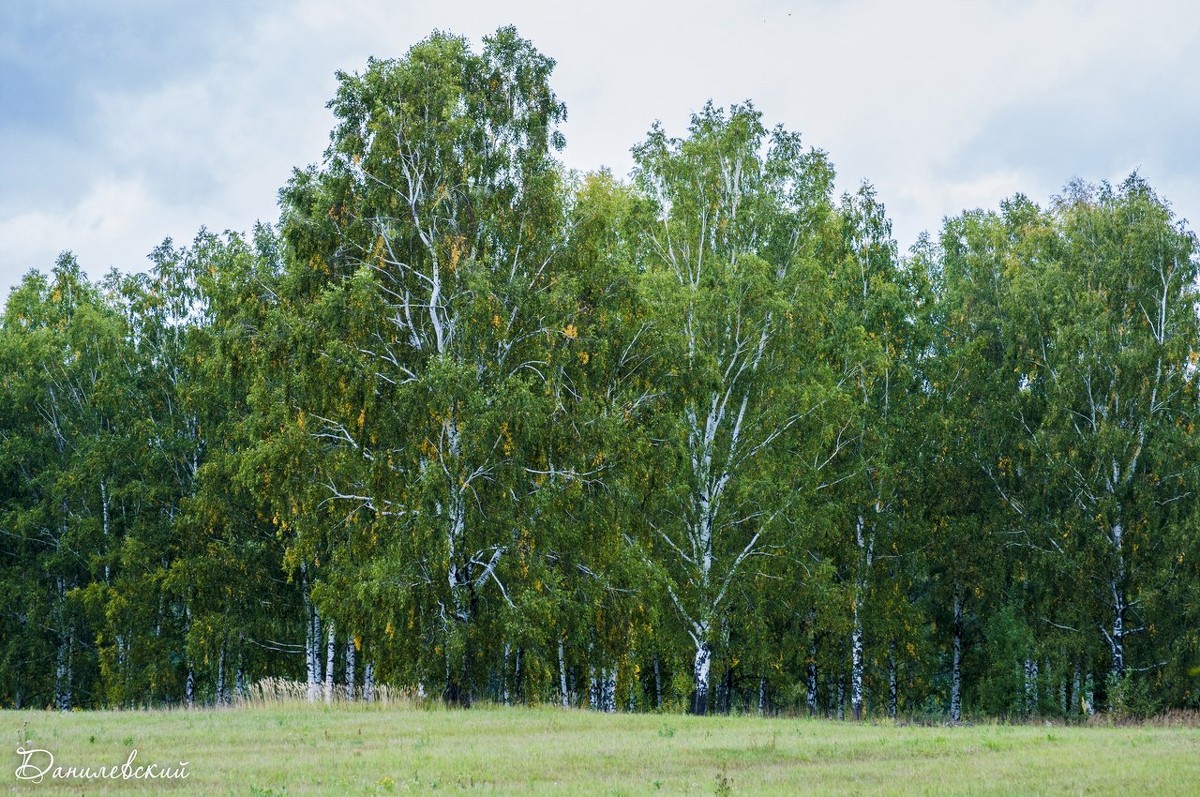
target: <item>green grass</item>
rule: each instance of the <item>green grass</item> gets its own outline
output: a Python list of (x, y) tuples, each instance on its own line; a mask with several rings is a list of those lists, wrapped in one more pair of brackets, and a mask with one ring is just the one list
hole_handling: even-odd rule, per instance
[[(1200, 795), (1200, 727), (1003, 726), (923, 727), (776, 718), (603, 714), (547, 708), (476, 708), (466, 711), (390, 706), (278, 704), (218, 710), (78, 713), (0, 712), (0, 726), (7, 751), (0, 782), (5, 790), (20, 793), (149, 793), (269, 795), (425, 793), (431, 791), (519, 794), (1111, 794)], [(52, 751), (57, 766), (122, 764), (133, 747), (139, 751), (138, 762), (172, 766), (188, 760), (190, 776), (185, 782), (17, 782), (17, 745)]]

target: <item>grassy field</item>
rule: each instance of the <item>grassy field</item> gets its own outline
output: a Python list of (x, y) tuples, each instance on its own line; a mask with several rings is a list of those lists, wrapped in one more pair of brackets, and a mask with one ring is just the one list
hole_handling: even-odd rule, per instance
[[(774, 718), (607, 715), (550, 708), (475, 708), (467, 711), (394, 706), (270, 704), (218, 710), (78, 713), (0, 712), (0, 726), (8, 743), (0, 785), (13, 793), (145, 793), (270, 795), (387, 794), (436, 791), (511, 794), (1109, 794), (1200, 795), (1200, 727), (1001, 726), (921, 727)], [(137, 763), (173, 767), (187, 760), (189, 777), (182, 781), (18, 781), (16, 747), (50, 750), (57, 766), (120, 766), (136, 747)]]

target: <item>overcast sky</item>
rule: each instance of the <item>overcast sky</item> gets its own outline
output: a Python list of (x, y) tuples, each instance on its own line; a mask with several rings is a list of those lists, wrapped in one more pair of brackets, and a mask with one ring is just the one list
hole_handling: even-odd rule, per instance
[(243, 230), (276, 218), (276, 193), (294, 167), (320, 160), (333, 119), (324, 106), (335, 90), (335, 70), (360, 71), (369, 56), (397, 57), (436, 28), (478, 39), (510, 22), (558, 63), (552, 82), (568, 109), (566, 164), (584, 171), (606, 166), (623, 176), (631, 166), (629, 150), (658, 118), (670, 133), (682, 133), (690, 115), (710, 98), (721, 106), (751, 98), (769, 124), (782, 123), (831, 155), (843, 191), (869, 179), (888, 208), (901, 248), (965, 208), (992, 207), (1018, 190), (1043, 204), (1072, 177), (1117, 182), (1136, 169), (1185, 217), (1200, 223), (1200, 6), (1185, 2), (1057, 2), (1013, 0), (902, 3), (885, 0), (748, 0), (744, 2), (451, 2), (385, 0), (186, 2), (166, 0), (2, 0), (0, 21), (0, 298), (31, 268), (50, 269), (59, 251), (72, 250), (90, 276), (144, 268), (147, 253), (166, 236), (187, 243), (199, 228)]

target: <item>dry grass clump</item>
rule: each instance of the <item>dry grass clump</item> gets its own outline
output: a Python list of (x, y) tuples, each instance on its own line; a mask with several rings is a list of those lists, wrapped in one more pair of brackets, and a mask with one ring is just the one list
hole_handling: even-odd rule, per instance
[[(265, 678), (250, 685), (240, 703), (251, 706), (267, 706), (290, 705), (298, 703), (339, 703), (364, 702), (362, 687), (354, 689), (354, 694), (350, 695), (344, 685), (335, 684), (328, 700), (322, 683), (314, 699), (310, 699), (309, 687), (306, 682), (277, 678)], [(374, 704), (408, 707), (421, 702), (419, 697), (408, 690), (395, 689), (383, 684), (374, 684), (370, 702)]]

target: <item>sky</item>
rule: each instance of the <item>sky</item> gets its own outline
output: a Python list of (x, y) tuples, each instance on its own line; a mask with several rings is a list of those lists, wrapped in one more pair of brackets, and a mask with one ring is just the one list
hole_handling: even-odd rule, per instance
[(0, 300), (30, 269), (50, 270), (60, 252), (70, 249), (90, 276), (147, 268), (147, 254), (167, 236), (186, 244), (200, 228), (242, 230), (277, 219), (277, 193), (294, 168), (320, 162), (334, 120), (325, 103), (334, 95), (337, 71), (361, 71), (369, 57), (399, 57), (435, 29), (479, 39), (508, 23), (558, 63), (551, 82), (567, 109), (565, 165), (585, 172), (603, 167), (625, 176), (631, 167), (630, 150), (658, 119), (670, 134), (684, 134), (690, 115), (711, 99), (721, 107), (751, 99), (768, 125), (782, 124), (831, 156), (842, 192), (869, 180), (886, 206), (901, 250), (964, 209), (993, 208), (1017, 191), (1045, 204), (1073, 178), (1118, 183), (1136, 169), (1193, 229), (1200, 227), (1200, 6), (1189, 2), (1046, 0), (966, 0), (899, 3), (892, 0), (745, 0), (741, 2), (502, 2), (405, 2), (398, 0), (179, 2), (175, 0), (5, 0), (0, 6)]

